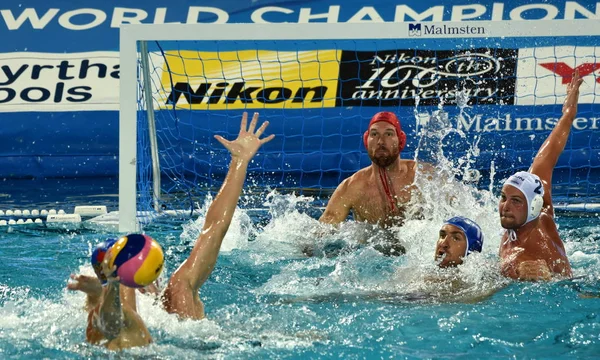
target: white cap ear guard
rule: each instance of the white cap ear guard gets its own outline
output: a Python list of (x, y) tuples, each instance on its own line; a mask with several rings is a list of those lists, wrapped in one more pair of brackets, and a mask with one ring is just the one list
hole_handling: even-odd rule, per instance
[(544, 204), (543, 195), (544, 197), (544, 188), (540, 179), (537, 175), (527, 172), (522, 171), (514, 174), (506, 180), (505, 185), (510, 185), (520, 190), (526, 198), (528, 206), (528, 216), (525, 224), (537, 218), (540, 214)]
[(538, 217), (540, 214), (543, 207), (544, 199), (543, 201), (543, 196), (536, 194), (531, 201), (529, 205), (528, 218), (528, 222)]

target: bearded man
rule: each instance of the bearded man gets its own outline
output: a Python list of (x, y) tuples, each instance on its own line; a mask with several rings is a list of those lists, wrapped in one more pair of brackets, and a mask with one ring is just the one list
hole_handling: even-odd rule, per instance
[(402, 130), (400, 123), (396, 115), (391, 112), (379, 112), (373, 116), (369, 124), (368, 130), (364, 133), (363, 140), (372, 164), (360, 170), (342, 182), (336, 189), (319, 221), (328, 224), (338, 224), (346, 220), (352, 210), (354, 220), (379, 225), (385, 228), (402, 224), (405, 218), (406, 205), (411, 199), (416, 188), (414, 183), (417, 166), (421, 166), (423, 171), (431, 171), (431, 165), (426, 163), (418, 163), (414, 160), (401, 159), (400, 154), (406, 144), (406, 135)]

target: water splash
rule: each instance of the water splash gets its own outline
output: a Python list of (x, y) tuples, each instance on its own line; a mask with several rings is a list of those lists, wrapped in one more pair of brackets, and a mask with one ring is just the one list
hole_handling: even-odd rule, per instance
[[(235, 249), (245, 248), (248, 240), (254, 238), (256, 234), (255, 228), (247, 210), (236, 208), (230, 225), (221, 247), (221, 252), (229, 252)], [(180, 235), (181, 245), (184, 247), (194, 246), (196, 240), (200, 235), (206, 219), (206, 213), (212, 203), (213, 199), (211, 195), (207, 195), (202, 205), (197, 205), (198, 215), (196, 219), (183, 224), (183, 230)]]
[[(430, 113), (414, 108), (420, 125), (418, 133), (419, 140), (414, 159), (419, 162), (427, 162), (433, 165), (433, 178), (426, 166), (419, 166), (415, 180), (416, 185), (421, 195), (415, 198), (411, 214), (413, 218), (424, 217), (428, 219), (437, 219), (441, 221), (455, 215), (467, 216), (479, 223), (485, 224), (488, 229), (484, 229), (484, 233), (497, 234), (499, 230), (495, 220), (497, 198), (492, 193), (495, 171), (493, 161), (490, 167), (490, 186), (488, 190), (477, 190), (481, 177), (480, 172), (472, 167), (481, 152), (479, 147), (481, 138), (475, 136), (471, 142), (461, 128), (462, 118), (470, 118), (468, 110), (469, 93), (464, 89), (456, 92), (456, 101), (459, 113), (453, 120), (444, 109), (445, 102), (442, 98), (437, 108)], [(466, 146), (463, 156), (458, 156), (456, 149)]]

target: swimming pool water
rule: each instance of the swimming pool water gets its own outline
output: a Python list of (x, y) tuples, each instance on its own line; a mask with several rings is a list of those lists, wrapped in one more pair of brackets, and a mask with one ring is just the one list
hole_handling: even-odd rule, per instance
[[(320, 211), (311, 200), (291, 195), (276, 195), (265, 202), (265, 210), (238, 209), (224, 243), (216, 268), (199, 293), (206, 306), (207, 319), (202, 321), (180, 321), (164, 312), (149, 296), (138, 295), (139, 310), (155, 341), (151, 346), (123, 351), (124, 358), (153, 358), (168, 359), (191, 358), (342, 358), (347, 359), (378, 358), (597, 358), (600, 354), (600, 219), (594, 214), (570, 216), (560, 213), (557, 220), (576, 279), (546, 283), (520, 283), (501, 278), (497, 270), (498, 226), (493, 208), (481, 215), (475, 208), (470, 215), (477, 218), (486, 235), (483, 254), (472, 256), (458, 269), (447, 271), (437, 270), (432, 258), (440, 218), (410, 221), (395, 233), (407, 244), (407, 255), (399, 257), (386, 257), (369, 246), (357, 246), (357, 240), (370, 230), (356, 224), (346, 224), (337, 232), (315, 241), (311, 231), (319, 226), (315, 218)], [(69, 273), (91, 271), (88, 262), (91, 246), (114, 233), (96, 229), (48, 230), (13, 227), (0, 230), (0, 358), (16, 359), (104, 357), (110, 352), (85, 342), (86, 314), (83, 309), (84, 295), (64, 290)], [(197, 219), (180, 223), (155, 224), (145, 231), (162, 243), (166, 256), (166, 274), (170, 275), (190, 251), (203, 222), (202, 215)], [(314, 257), (303, 256), (302, 249), (311, 244), (317, 250)]]

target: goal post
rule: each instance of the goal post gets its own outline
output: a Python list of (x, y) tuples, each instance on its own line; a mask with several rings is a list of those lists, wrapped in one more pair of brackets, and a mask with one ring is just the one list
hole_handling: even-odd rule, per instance
[[(306, 24), (128, 24), (120, 27), (119, 232), (139, 231), (139, 213), (161, 211), (161, 206), (167, 209), (188, 211), (194, 188), (216, 188), (226, 168), (226, 153), (209, 139), (211, 133), (233, 134), (242, 111), (257, 111), (269, 121), (277, 139), (260, 151), (253, 166), (263, 174), (252, 185), (306, 189), (332, 188), (351, 173), (370, 163), (361, 141), (371, 115), (386, 109), (397, 113), (410, 140), (402, 157), (414, 156), (417, 132), (424, 114), (431, 114), (441, 107), (448, 113), (451, 124), (472, 139), (477, 137), (482, 150), (474, 168), (484, 173), (493, 165), (500, 172), (528, 166), (540, 145), (559, 117), (569, 71), (578, 68), (588, 76), (580, 98), (580, 114), (573, 128), (572, 146), (568, 145), (555, 172), (566, 199), (584, 203), (594, 202), (599, 187), (599, 129), (597, 83), (600, 30), (596, 20), (543, 20), (539, 21), (502, 21)], [(165, 181), (160, 186), (168, 199), (186, 198), (187, 204), (181, 208), (157, 201), (157, 189), (147, 183), (162, 176)], [(148, 134), (148, 117), (156, 118), (155, 141)], [(460, 94), (468, 97), (461, 106)], [(455, 149), (458, 157), (465, 149)], [(186, 181), (184, 173), (193, 174)]]

